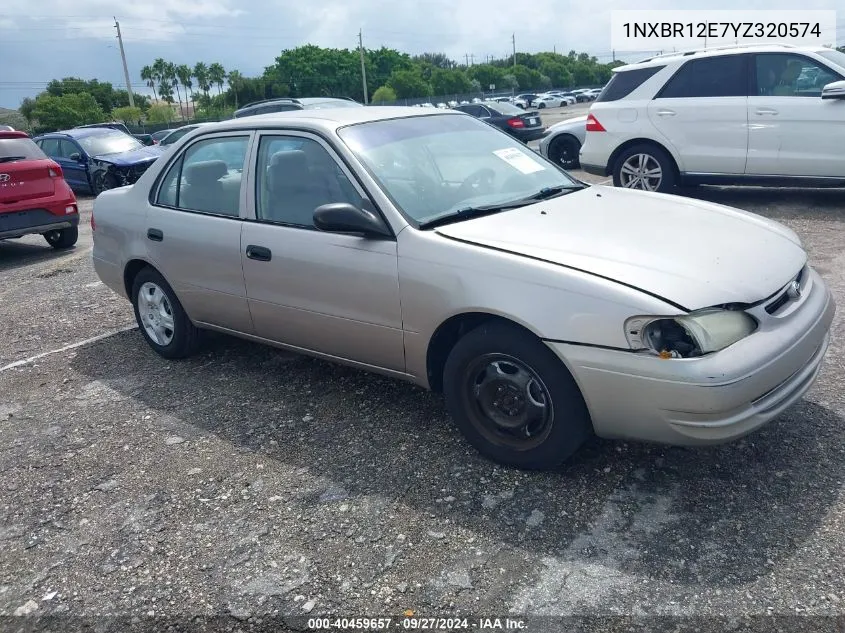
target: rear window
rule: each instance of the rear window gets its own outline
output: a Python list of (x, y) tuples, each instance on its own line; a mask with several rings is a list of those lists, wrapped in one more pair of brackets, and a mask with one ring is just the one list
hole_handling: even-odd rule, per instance
[(4, 161), (8, 162), (9, 159), (15, 157), (21, 157), (21, 159), (45, 159), (49, 157), (29, 138), (0, 138), (0, 161)]
[(524, 110), (512, 104), (505, 102), (500, 102), (498, 103), (486, 104), (489, 108), (497, 111), (503, 115), (520, 115), (524, 113)]
[(603, 102), (619, 100), (627, 96), (655, 74), (666, 66), (653, 66), (646, 68), (616, 72), (599, 95), (595, 102)]

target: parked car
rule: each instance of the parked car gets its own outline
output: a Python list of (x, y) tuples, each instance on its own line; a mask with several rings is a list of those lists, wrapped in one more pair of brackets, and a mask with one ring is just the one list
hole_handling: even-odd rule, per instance
[(114, 129), (95, 127), (86, 127), (45, 134), (34, 138), (35, 143), (62, 167), (64, 177), (72, 188), (96, 195), (108, 189), (133, 184), (164, 151), (158, 146), (146, 146), (131, 136)]
[(309, 98), (273, 98), (250, 103), (235, 111), (232, 117), (237, 118), (255, 115), (307, 109), (318, 109), (348, 107), (362, 107), (364, 105), (348, 98), (320, 97), (313, 97)]
[[(835, 307), (831, 292), (811, 265), (796, 233), (772, 220), (709, 202), (581, 183), (518, 141), (475, 118), (448, 110), (383, 107), (327, 110), (317, 119), (306, 112), (232, 120), (203, 127), (185, 136), (133, 186), (106, 191), (94, 201), (93, 263), (100, 280), (132, 303), (142, 337), (162, 358), (182, 358), (198, 349), (201, 329), (210, 329), (402, 379), (444, 394), (449, 413), (471, 444), (493, 460), (529, 468), (556, 468), (591, 435), (690, 445), (720, 443), (751, 433), (802, 397), (814, 382), (827, 350)], [(666, 235), (689, 234), (696, 239), (661, 239), (656, 227)], [(239, 161), (209, 160), (217, 151)]]
[(167, 148), (187, 134), (197, 128), (203, 125), (207, 125), (207, 123), (196, 123), (183, 126), (170, 130), (168, 134), (160, 140), (158, 144), (163, 148)]
[(151, 135), (143, 133), (137, 134), (133, 134), (123, 122), (107, 122), (105, 123), (97, 123), (77, 126), (73, 129), (104, 128), (118, 130), (123, 132), (128, 135), (132, 136), (143, 143), (145, 145), (154, 145)]
[(580, 116), (553, 124), (547, 128), (545, 136), (541, 140), (539, 148), (541, 154), (552, 162), (559, 165), (565, 169), (577, 169), (579, 165), (579, 154), (586, 135), (586, 126), (587, 116)]
[(14, 129), (12, 126), (2, 124), (4, 125), (0, 125), (0, 131), (14, 131)]
[(30, 234), (41, 234), (52, 248), (61, 249), (72, 247), (77, 241), (79, 216), (76, 197), (64, 179), (61, 167), (41, 150), (25, 132), (0, 130), (0, 240), (15, 238)]
[(154, 144), (160, 144), (160, 141), (167, 136), (177, 128), (169, 128), (163, 130), (157, 131), (151, 134), (152, 139)]
[(522, 142), (527, 142), (541, 138), (545, 132), (539, 112), (533, 111), (526, 112), (512, 104), (489, 101), (478, 104), (471, 104), (459, 106), (454, 109), (478, 118), (504, 131)]
[(532, 93), (525, 93), (516, 96), (513, 101), (514, 105), (523, 109), (532, 107), (532, 102), (540, 95)]
[(546, 94), (540, 95), (532, 101), (532, 107), (540, 109), (555, 107), (561, 107), (567, 105), (564, 98), (553, 95)]
[[(834, 49), (780, 45), (761, 45), (750, 47), (719, 48), (665, 55), (615, 69), (610, 82), (590, 109), (586, 138), (580, 157), (583, 169), (595, 174), (612, 175), (617, 186), (667, 192), (680, 183), (830, 186), (845, 186), (845, 54)], [(815, 78), (812, 87), (798, 80), (803, 72), (806, 78), (812, 72)]]
[(577, 102), (575, 95), (564, 91), (553, 90), (545, 93), (560, 98), (564, 101), (566, 105), (571, 105)]

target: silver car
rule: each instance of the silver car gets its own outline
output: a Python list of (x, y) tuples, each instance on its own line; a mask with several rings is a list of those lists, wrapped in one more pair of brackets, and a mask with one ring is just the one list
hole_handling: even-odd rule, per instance
[(153, 349), (166, 358), (183, 358), (197, 349), (201, 329), (214, 330), (403, 379), (444, 394), (451, 415), (471, 444), (493, 460), (529, 468), (556, 468), (591, 435), (691, 445), (715, 443), (745, 435), (781, 413), (807, 391), (820, 370), (835, 309), (831, 294), (809, 262), (796, 234), (780, 224), (749, 213), (679, 197), (583, 184), (510, 136), (470, 116), (449, 110), (379, 107), (268, 114), (204, 126), (187, 134), (132, 186), (105, 192), (96, 199), (93, 213), (95, 270), (106, 285), (132, 302), (141, 333)]
[(577, 169), (579, 165), (579, 155), (586, 136), (586, 125), (587, 115), (561, 121), (550, 126), (547, 130), (545, 135), (540, 143), (540, 153), (545, 157), (566, 169)]

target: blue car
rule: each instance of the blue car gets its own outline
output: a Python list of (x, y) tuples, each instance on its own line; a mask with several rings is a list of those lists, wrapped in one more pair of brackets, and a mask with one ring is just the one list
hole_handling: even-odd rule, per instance
[(62, 168), (65, 179), (74, 190), (97, 195), (107, 189), (133, 184), (164, 151), (156, 146), (146, 146), (135, 138), (121, 131), (107, 128), (77, 128), (69, 130), (44, 134), (33, 139), (45, 154), (57, 162)]

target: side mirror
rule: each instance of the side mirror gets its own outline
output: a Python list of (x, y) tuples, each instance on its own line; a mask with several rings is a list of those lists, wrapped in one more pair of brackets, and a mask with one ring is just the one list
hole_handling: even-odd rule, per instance
[(823, 99), (845, 99), (845, 81), (838, 81), (825, 85), (822, 90), (821, 97)]
[(379, 216), (372, 212), (357, 207), (349, 203), (329, 203), (315, 209), (313, 217), (315, 227), (325, 232), (347, 233), (376, 238), (388, 237), (392, 235)]
[(82, 162), (82, 158), (80, 153), (77, 152), (70, 154), (69, 159), (78, 162)]

